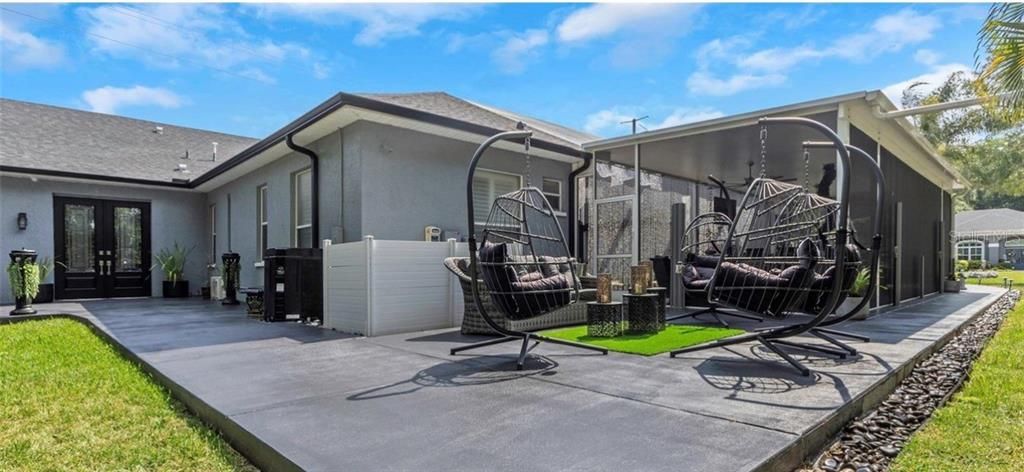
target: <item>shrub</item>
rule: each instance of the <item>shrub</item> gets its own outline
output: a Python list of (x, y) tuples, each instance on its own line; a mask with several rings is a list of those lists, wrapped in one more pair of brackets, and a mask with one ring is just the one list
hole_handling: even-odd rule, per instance
[(972, 271), (982, 269), (984, 266), (983, 261), (979, 260), (970, 260), (972, 261), (968, 261), (968, 270)]
[(970, 269), (970, 265), (968, 260), (965, 260), (961, 259), (956, 261), (956, 271), (958, 272), (962, 272), (966, 271)]

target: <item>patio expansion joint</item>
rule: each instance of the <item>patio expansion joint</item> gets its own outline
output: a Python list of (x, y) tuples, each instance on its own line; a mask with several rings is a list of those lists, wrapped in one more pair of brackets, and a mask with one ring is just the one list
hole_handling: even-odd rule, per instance
[[(550, 379), (545, 379), (524, 375), (521, 379), (542, 382), (619, 399), (655, 407), (702, 417), (734, 423), (792, 436), (798, 436), (801, 434), (785, 430), (707, 413), (674, 406), (602, 391), (577, 385), (570, 384)], [(451, 359), (441, 356), (435, 356), (374, 342), (371, 338), (362, 338), (371, 344), (446, 362), (456, 364)], [(481, 368), (494, 372), (500, 372), (499, 370), (491, 368), (484, 363), (478, 362)], [(366, 390), (359, 389), (353, 391)]]

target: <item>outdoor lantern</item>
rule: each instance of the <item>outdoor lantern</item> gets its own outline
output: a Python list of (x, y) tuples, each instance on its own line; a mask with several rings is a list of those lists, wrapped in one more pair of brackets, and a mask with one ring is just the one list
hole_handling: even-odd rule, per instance
[(605, 273), (601, 273), (597, 275), (597, 293), (596, 291), (597, 302), (605, 304), (612, 302), (612, 283), (611, 274)]
[(23, 212), (19, 212), (17, 216), (17, 224), (19, 230), (26, 230), (28, 223), (27, 217), (27, 213)]
[(632, 293), (637, 295), (645, 294), (647, 292), (648, 284), (647, 268), (641, 265), (634, 266), (631, 266), (631, 277)]

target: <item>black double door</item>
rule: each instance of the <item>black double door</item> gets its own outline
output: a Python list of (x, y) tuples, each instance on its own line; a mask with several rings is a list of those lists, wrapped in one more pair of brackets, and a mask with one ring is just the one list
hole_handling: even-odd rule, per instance
[(128, 297), (147, 296), (151, 295), (150, 203), (69, 197), (54, 197), (55, 235), (55, 297), (62, 299)]

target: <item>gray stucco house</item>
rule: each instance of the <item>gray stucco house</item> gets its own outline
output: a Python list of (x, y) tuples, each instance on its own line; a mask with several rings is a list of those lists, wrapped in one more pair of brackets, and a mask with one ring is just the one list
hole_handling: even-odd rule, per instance
[[(64, 263), (47, 282), (55, 282), (57, 298), (77, 298), (160, 295), (161, 274), (148, 275), (153, 253), (177, 243), (193, 249), (185, 275), (195, 292), (207, 278), (207, 264), (219, 264), (220, 254), (233, 250), (242, 256), (241, 287), (262, 285), (262, 249), (278, 247), (309, 247), (324, 239), (347, 243), (371, 234), (380, 239), (423, 240), (425, 226), (439, 227), (446, 237), (464, 237), (470, 229), (465, 227), (464, 189), (465, 165), (482, 136), (514, 128), (520, 120), (535, 131), (528, 177), (521, 144), (504, 143), (486, 157), (480, 177), (481, 205), (489, 205), (489, 198), (519, 186), (525, 180), (548, 189), (564, 214), (569, 214), (569, 172), (584, 161), (581, 143), (596, 137), (560, 126), (463, 100), (444, 93), (380, 94), (338, 94), (262, 140), (133, 119), (5, 99), (0, 103), (0, 252), (25, 247)], [(9, 304), (11, 296), (6, 277), (1, 277), (0, 302)], [(27, 228), (19, 229), (15, 219), (25, 213)]]
[[(571, 251), (593, 271), (622, 275), (629, 266), (649, 257), (676, 255), (676, 236), (695, 215), (710, 210), (717, 191), (706, 183), (708, 174), (717, 175), (741, 195), (759, 154), (757, 118), (781, 115), (810, 117), (833, 129), (844, 141), (866, 150), (882, 169), (889, 184), (882, 218), (882, 283), (872, 300), (876, 308), (937, 293), (954, 262), (952, 194), (966, 183), (904, 116), (890, 115), (897, 107), (879, 91), (846, 94), (603, 140), (566, 127), (439, 93), (379, 94), (337, 94), (265, 138), (255, 139), (0, 98), (0, 252), (27, 247), (66, 263), (54, 276), (57, 298), (159, 295), (161, 274), (148, 275), (153, 253), (177, 243), (195, 248), (185, 275), (195, 291), (207, 280), (207, 264), (219, 264), (220, 255), (228, 251), (241, 254), (241, 287), (263, 285), (262, 252), (267, 248), (316, 246), (322, 239), (344, 244), (372, 235), (379, 240), (423, 240), (426, 226), (439, 228), (442, 238), (464, 239), (473, 229), (465, 227), (465, 167), (476, 146), (487, 136), (525, 124), (535, 133), (527, 161), (522, 143), (501, 142), (489, 151), (476, 175), (476, 214), (485, 215), (494, 197), (528, 183), (542, 189), (559, 213)], [(804, 164), (800, 144), (820, 137), (789, 128), (773, 129), (765, 148), (770, 175), (821, 184), (836, 159), (834, 152), (815, 151)], [(852, 217), (865, 242), (872, 225), (873, 184), (868, 169), (854, 166), (851, 178)], [(0, 301), (10, 302), (10, 290), (3, 276)], [(28, 216), (26, 229), (16, 223), (19, 213)], [(836, 188), (826, 181), (825, 187), (834, 196)]]
[(982, 261), (990, 267), (1000, 263), (1007, 263), (1015, 269), (1024, 269), (1024, 212), (1005, 208), (959, 212), (956, 216), (956, 230), (955, 235), (958, 260)]

